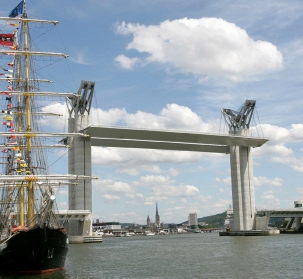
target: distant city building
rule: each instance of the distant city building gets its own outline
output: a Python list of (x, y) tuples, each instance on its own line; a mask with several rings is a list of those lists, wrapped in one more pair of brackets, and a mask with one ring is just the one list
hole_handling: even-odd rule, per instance
[(111, 223), (113, 224), (107, 224), (105, 227), (105, 229), (121, 229), (121, 224), (115, 224)]
[(117, 229), (121, 229), (121, 224), (118, 222), (101, 222), (99, 223), (94, 223), (92, 224), (93, 228), (104, 229), (110, 229), (108, 230)]
[(158, 213), (158, 207), (156, 202), (156, 210), (155, 221), (155, 225), (158, 227), (160, 227), (160, 217)]
[(188, 217), (188, 224), (190, 227), (193, 226), (197, 227), (198, 224), (197, 215), (196, 213), (190, 213)]
[(150, 227), (151, 225), (151, 223), (149, 215), (148, 214), (147, 221), (147, 226)]

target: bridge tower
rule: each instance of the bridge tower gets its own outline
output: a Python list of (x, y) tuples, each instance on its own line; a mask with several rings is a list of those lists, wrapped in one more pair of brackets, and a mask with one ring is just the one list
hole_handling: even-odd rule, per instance
[[(92, 184), (91, 179), (78, 181), (78, 185), (69, 185), (68, 198), (69, 206), (69, 210), (78, 211), (89, 210), (90, 214), (83, 220), (69, 220), (68, 229), (68, 234), (71, 236), (92, 236)], [(95, 83), (88, 81), (82, 81), (77, 94), (71, 98), (67, 98), (67, 105), (69, 114), (68, 125), (68, 133), (76, 133), (90, 126), (91, 117), (90, 112)], [(91, 165), (92, 165), (91, 158), (91, 142), (90, 138), (78, 137), (71, 137), (67, 139), (67, 143), (70, 147), (68, 153), (68, 170), (69, 174), (83, 175), (92, 176)]]
[[(253, 174), (253, 168), (251, 150), (250, 146), (231, 145), (230, 148), (231, 182), (232, 186), (233, 212), (233, 220), (231, 227), (233, 231), (251, 230), (255, 229), (255, 217), (256, 213), (255, 204), (255, 196)], [(229, 128), (229, 134), (237, 136), (241, 136), (250, 137), (251, 135), (249, 128), (256, 102), (255, 100), (246, 100), (245, 102), (239, 111), (235, 111), (230, 109), (222, 109), (222, 113)]]

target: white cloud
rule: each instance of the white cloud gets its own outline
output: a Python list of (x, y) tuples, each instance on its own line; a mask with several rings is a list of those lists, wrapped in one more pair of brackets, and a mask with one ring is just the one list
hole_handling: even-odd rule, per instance
[(260, 148), (255, 149), (254, 152), (254, 157), (264, 157), (262, 156), (267, 155), (276, 156), (274, 155), (283, 156), (291, 156), (293, 153), (292, 149), (285, 146), (285, 145), (279, 143), (275, 144), (267, 143), (265, 145)]
[(213, 123), (205, 123), (197, 113), (193, 112), (189, 107), (182, 106), (175, 104), (167, 104), (165, 108), (160, 111), (159, 115), (139, 111), (133, 114), (128, 114), (122, 115), (126, 125), (132, 127), (148, 128), (155, 129), (166, 129), (188, 131), (207, 132), (212, 133), (216, 128)]
[(224, 179), (221, 179), (217, 177), (216, 179), (215, 177), (215, 181), (217, 182), (221, 182), (228, 185), (231, 185), (231, 177), (228, 177)]
[(144, 197), (142, 193), (129, 193), (131, 194), (126, 194), (127, 197), (131, 199), (140, 198), (138, 199), (143, 199)]
[(231, 185), (231, 177), (230, 177), (223, 179), (223, 182), (226, 184)]
[[(187, 107), (178, 105), (173, 103), (174, 104), (167, 104), (159, 113), (159, 115), (138, 111), (135, 113), (129, 113), (124, 109), (113, 108), (108, 110), (104, 110), (97, 108), (91, 108), (91, 118), (94, 125), (103, 125), (107, 126), (120, 124), (121, 125), (137, 128), (164, 129), (202, 132), (211, 133), (218, 130), (218, 123), (210, 122), (208, 123), (204, 122), (200, 116)], [(48, 104), (42, 108), (42, 112), (49, 112), (61, 114), (63, 117), (56, 118), (56, 122), (51, 117), (46, 117), (41, 120), (42, 124), (50, 126), (55, 129), (60, 130), (66, 125), (68, 115), (68, 111), (65, 103), (60, 103), (56, 103)]]
[(149, 195), (148, 202), (152, 200), (155, 201), (172, 197), (182, 197), (182, 198), (186, 197), (195, 196), (199, 193), (199, 189), (192, 185), (175, 185), (175, 181), (171, 180), (169, 176), (157, 175), (148, 175), (144, 176), (141, 176), (139, 181), (132, 182), (134, 185), (147, 187), (151, 191)]
[(252, 127), (252, 132), (254, 132), (257, 130), (261, 130), (263, 133), (265, 138), (269, 138), (270, 141), (266, 144), (280, 144), (294, 142), (298, 142), (302, 141), (303, 135), (303, 124), (292, 124), (290, 129), (288, 129), (269, 124), (260, 124), (262, 125), (257, 125), (257, 127)]
[(201, 161), (204, 155), (201, 153), (190, 152), (184, 151), (180, 152), (176, 151), (169, 151), (146, 149), (136, 149), (116, 148), (96, 147), (92, 147), (92, 159), (94, 165), (109, 166), (114, 166), (118, 168), (119, 172), (123, 172), (127, 173), (131, 175), (138, 175), (141, 169), (143, 170), (155, 173), (159, 173), (161, 172), (158, 164), (164, 163), (177, 163), (196, 162)]
[(179, 69), (185, 73), (192, 73), (199, 76), (222, 77), (234, 80), (241, 80), (264, 72), (276, 70), (282, 67), (283, 59), (281, 52), (277, 50), (276, 46), (266, 41), (255, 41), (242, 29), (234, 24), (219, 18), (206, 18), (194, 19), (185, 18), (171, 21), (167, 20), (157, 25), (151, 25), (147, 26), (143, 25), (123, 22), (116, 26), (116, 33), (124, 35), (133, 35), (133, 41), (126, 46), (128, 50), (136, 50), (141, 53), (147, 53), (148, 55), (145, 62), (154, 62), (172, 65)]
[(259, 205), (260, 209), (266, 208), (268, 209), (280, 207), (280, 200), (275, 196), (273, 191), (271, 190), (269, 191), (265, 191), (261, 196), (261, 203)]
[(116, 63), (117, 61), (121, 67), (127, 69), (132, 69), (136, 66), (135, 65), (139, 64), (141, 60), (137, 58), (130, 58), (124, 55), (120, 55), (115, 58)]
[(266, 177), (260, 176), (258, 177), (254, 177), (254, 182), (255, 186), (261, 186), (265, 185), (276, 186), (281, 186), (283, 181), (283, 179), (279, 178), (275, 177), (277, 178), (271, 179)]
[[(266, 177), (260, 176), (256, 177), (254, 177), (254, 182), (255, 186), (269, 185), (272, 186), (281, 186), (283, 181), (283, 179), (277, 178), (278, 177), (271, 179)], [(222, 182), (228, 185), (231, 185), (231, 179), (229, 176), (228, 178), (222, 179), (216, 178), (217, 183), (218, 182)]]
[(129, 216), (135, 216), (137, 214), (134, 212), (127, 212), (126, 215)]
[(298, 159), (293, 156), (288, 156), (290, 157), (273, 157), (272, 160), (273, 162), (285, 164), (290, 165), (294, 170), (299, 172), (303, 172), (303, 158)]
[(81, 50), (77, 50), (74, 55), (71, 56), (70, 55), (69, 60), (77, 64), (86, 65), (91, 65), (92, 63), (90, 58), (87, 58), (89, 57), (85, 55), (86, 53)]
[(106, 194), (102, 196), (104, 197), (104, 198), (108, 200), (118, 200), (121, 198), (119, 196), (109, 195), (110, 194)]
[(201, 201), (204, 202), (209, 202), (211, 200), (211, 196), (206, 196), (200, 195), (198, 196)]
[(174, 168), (170, 168), (168, 171), (169, 175), (175, 177), (177, 177), (179, 175), (179, 171), (178, 170)]
[(92, 108), (91, 111), (91, 118), (94, 125), (114, 125), (118, 123), (124, 119), (127, 114), (126, 110), (124, 109), (113, 108), (106, 111), (98, 108)]
[(45, 106), (41, 108), (41, 111), (45, 113), (55, 113), (61, 115), (60, 117), (56, 116), (51, 117), (47, 116), (43, 117), (39, 120), (42, 125), (51, 127), (53, 129), (62, 131), (62, 127), (66, 127), (67, 129), (67, 119), (68, 111), (66, 105), (63, 103), (55, 102), (57, 103), (52, 103)]
[(149, 206), (154, 205), (154, 201), (150, 200), (146, 200), (146, 202), (145, 200), (143, 204), (147, 206)]
[(217, 209), (217, 213), (219, 211), (224, 211), (228, 209), (232, 202), (231, 200), (227, 200), (221, 199), (219, 200), (215, 200), (211, 202), (213, 203), (209, 203), (209, 205), (208, 206), (214, 210), (215, 209)]
[(111, 179), (103, 179), (105, 180), (100, 180), (94, 181), (94, 189), (95, 189), (100, 192), (104, 192), (108, 193), (112, 192), (119, 193), (123, 193), (125, 194), (130, 193), (134, 193), (134, 189), (127, 183), (122, 182), (118, 182)]
[(116, 171), (119, 173), (126, 173), (130, 175), (135, 176), (140, 174), (140, 170), (139, 169), (135, 167), (131, 168), (130, 166), (122, 166), (122, 168), (120, 164), (120, 168), (119, 166)]
[[(62, 115), (61, 117), (56, 117), (54, 121), (54, 117), (43, 117), (40, 121), (41, 125), (48, 126), (55, 130), (62, 130), (62, 126), (67, 128), (67, 120), (69, 116), (68, 110), (66, 104), (57, 102), (55, 103), (51, 103), (42, 107), (41, 111), (48, 113), (56, 113)], [(104, 110), (97, 108), (91, 108), (91, 120), (94, 125), (103, 125), (107, 126), (110, 125), (114, 125), (124, 120), (127, 114), (126, 110), (124, 109), (113, 108), (108, 110)]]
[(276, 196), (275, 198), (274, 193), (271, 189), (270, 191), (267, 191), (263, 192), (262, 196), (261, 197), (262, 199), (271, 200), (276, 200)]
[(286, 164), (296, 171), (303, 172), (303, 157), (297, 158), (298, 154), (293, 151), (292, 148), (286, 146), (295, 143), (302, 142), (303, 134), (303, 124), (292, 124), (290, 129), (288, 129), (268, 124), (263, 124), (253, 128), (253, 130), (260, 129), (263, 131), (264, 137), (269, 138), (269, 142), (268, 142), (260, 148), (254, 149), (254, 158), (263, 157), (269, 155), (269, 159), (273, 162)]

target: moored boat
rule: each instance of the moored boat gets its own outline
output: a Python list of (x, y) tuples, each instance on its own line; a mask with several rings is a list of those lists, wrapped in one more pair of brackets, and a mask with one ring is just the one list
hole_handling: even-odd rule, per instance
[(155, 233), (150, 231), (146, 231), (145, 234), (147, 236), (151, 236), (155, 235)]

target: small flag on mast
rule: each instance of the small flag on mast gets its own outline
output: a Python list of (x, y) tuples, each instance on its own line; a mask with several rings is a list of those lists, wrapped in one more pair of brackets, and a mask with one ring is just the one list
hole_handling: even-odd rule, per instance
[(13, 67), (14, 65), (14, 59), (12, 62), (8, 63), (8, 67), (9, 66)]
[(9, 13), (9, 17), (17, 17), (18, 15), (23, 13), (23, 6), (24, 2), (23, 0)]
[(19, 25), (20, 24), (10, 23), (8, 22), (7, 24), (11, 26), (15, 26), (18, 27)]

